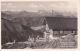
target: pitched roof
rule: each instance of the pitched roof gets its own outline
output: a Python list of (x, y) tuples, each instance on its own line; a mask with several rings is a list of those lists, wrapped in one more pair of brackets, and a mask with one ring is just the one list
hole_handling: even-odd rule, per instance
[(50, 29), (57, 30), (77, 30), (77, 18), (68, 18), (56, 17), (46, 17), (47, 22)]

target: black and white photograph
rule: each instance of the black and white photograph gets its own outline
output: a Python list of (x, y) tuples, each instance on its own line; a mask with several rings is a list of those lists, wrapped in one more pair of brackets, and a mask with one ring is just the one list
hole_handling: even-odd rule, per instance
[(68, 1), (9, 1), (5, 2), (7, 1), (2, 1), (1, 4), (1, 49), (77, 49), (78, 47), (78, 30), (77, 26), (78, 27), (77, 6), (77, 2), (73, 1), (74, 2)]

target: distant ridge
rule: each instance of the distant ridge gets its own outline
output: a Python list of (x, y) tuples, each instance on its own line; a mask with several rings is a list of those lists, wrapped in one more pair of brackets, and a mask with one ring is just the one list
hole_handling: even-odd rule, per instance
[(18, 12), (20, 11), (13, 11), (15, 12), (11, 11), (4, 11), (2, 12), (8, 15), (10, 15), (16, 17), (42, 17), (49, 16), (54, 17), (63, 15), (61, 16), (65, 17), (76, 18), (77, 17), (77, 13), (75, 12), (76, 13), (68, 12), (63, 11), (65, 12), (55, 11), (54, 10), (50, 11), (40, 10), (36, 12), (30, 12), (23, 10), (22, 11)]

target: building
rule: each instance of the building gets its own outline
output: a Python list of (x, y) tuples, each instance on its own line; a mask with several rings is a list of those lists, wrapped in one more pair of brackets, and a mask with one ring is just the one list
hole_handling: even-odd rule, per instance
[(59, 35), (57, 36), (66, 35), (68, 34), (71, 33), (77, 34), (77, 18), (69, 18), (57, 17), (46, 17), (46, 24), (48, 28), (46, 29), (52, 29), (53, 31), (53, 35)]

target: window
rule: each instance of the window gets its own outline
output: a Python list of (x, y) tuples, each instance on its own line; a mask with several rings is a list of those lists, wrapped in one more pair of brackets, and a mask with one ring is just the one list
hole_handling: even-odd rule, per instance
[(70, 31), (64, 31), (64, 34), (68, 34), (72, 32)]
[(53, 34), (59, 34), (59, 31), (53, 31)]
[(63, 30), (60, 30), (60, 34), (63, 34)]

